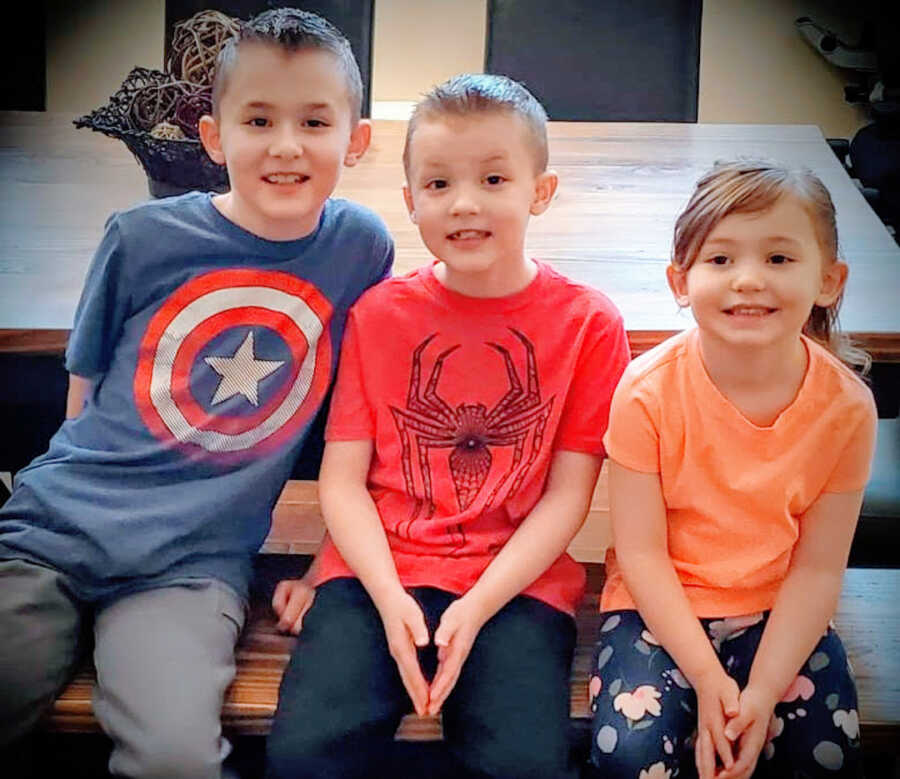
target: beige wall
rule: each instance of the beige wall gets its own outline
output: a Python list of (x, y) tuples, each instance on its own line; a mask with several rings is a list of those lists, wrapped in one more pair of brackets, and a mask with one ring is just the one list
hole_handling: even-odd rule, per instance
[[(848, 136), (866, 120), (859, 110), (843, 102), (844, 75), (816, 54), (795, 31), (792, 20), (804, 13), (841, 31), (840, 0), (704, 0), (701, 42), (699, 120), (704, 122), (817, 123), (827, 136)], [(161, 66), (165, 0), (49, 0), (48, 26), (47, 101), (49, 110), (85, 112), (106, 102), (133, 65)], [(373, 60), (373, 99), (377, 101), (412, 101), (433, 84), (461, 71), (481, 71), (484, 58), (486, 0), (376, 0)]]
[(835, 10), (835, 3), (808, 0), (704, 0), (702, 21), (698, 121), (705, 122), (765, 123), (810, 123), (819, 125), (826, 137), (849, 137), (867, 120), (860, 109), (843, 101), (843, 86), (847, 80), (846, 75), (819, 56), (794, 29), (794, 19), (805, 15), (843, 35), (855, 33)]
[(483, 71), (486, 16), (486, 0), (375, 0), (375, 15), (373, 59), (373, 101), (414, 101), (433, 85), (461, 72), (479, 72)]
[(106, 103), (133, 67), (137, 65), (153, 68), (162, 67), (165, 0), (45, 0), (47, 11), (47, 110), (85, 113)]

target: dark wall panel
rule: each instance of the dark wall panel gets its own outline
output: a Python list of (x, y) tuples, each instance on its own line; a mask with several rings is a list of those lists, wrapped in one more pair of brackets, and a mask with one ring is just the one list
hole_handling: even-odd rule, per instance
[(488, 24), (485, 71), (505, 74), (524, 83), (544, 105), (552, 120), (696, 122), (697, 117), (699, 58), (702, 0), (488, 0)]

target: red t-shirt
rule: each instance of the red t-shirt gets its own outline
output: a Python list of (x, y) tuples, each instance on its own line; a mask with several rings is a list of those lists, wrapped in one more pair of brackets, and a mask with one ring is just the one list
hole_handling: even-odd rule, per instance
[[(613, 390), (630, 357), (621, 315), (602, 293), (564, 277), (540, 262), (537, 275), (524, 291), (504, 298), (475, 299), (452, 292), (437, 282), (431, 266), (384, 282), (364, 294), (350, 312), (326, 435), (327, 440), (373, 440), (375, 449), (367, 483), (382, 520), (401, 582), (407, 587), (429, 586), (460, 594), (467, 592), (541, 497), (554, 450), (569, 450), (604, 456), (603, 439)], [(584, 588), (584, 569), (564, 552), (524, 593), (572, 614)], [(328, 539), (321, 550), (317, 583), (353, 574)]]

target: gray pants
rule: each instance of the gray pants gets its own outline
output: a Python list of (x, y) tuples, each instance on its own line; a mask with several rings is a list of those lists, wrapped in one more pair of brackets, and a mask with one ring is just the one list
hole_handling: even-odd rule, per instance
[(0, 749), (31, 730), (70, 678), (79, 659), (83, 634), (93, 621), (95, 663), (98, 679), (93, 698), (95, 716), (114, 743), (109, 769), (113, 775), (159, 779), (219, 779), (222, 762), (230, 747), (221, 733), (220, 717), (223, 696), (235, 673), (234, 647), (244, 622), (245, 606), (231, 590), (212, 579), (129, 594), (96, 611), (76, 598), (64, 573), (20, 560), (0, 561), (0, 716)]

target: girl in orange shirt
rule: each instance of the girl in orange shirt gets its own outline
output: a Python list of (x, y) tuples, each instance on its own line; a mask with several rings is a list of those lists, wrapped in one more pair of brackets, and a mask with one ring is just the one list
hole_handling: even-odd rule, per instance
[(676, 224), (673, 257), (666, 274), (678, 305), (691, 308), (698, 327), (677, 335), (630, 363), (615, 393), (605, 442), (610, 461), (609, 490), (615, 549), (608, 554), (600, 633), (590, 685), (593, 726), (591, 763), (600, 776), (654, 779), (699, 774), (701, 779), (740, 779), (759, 771), (775, 777), (857, 776), (861, 766), (856, 691), (843, 648), (829, 621), (835, 610), (874, 446), (876, 415), (871, 393), (844, 361), (866, 367), (867, 358), (837, 333), (836, 320), (848, 267), (838, 259), (835, 211), (827, 190), (814, 174), (763, 163), (720, 164), (702, 178)]

